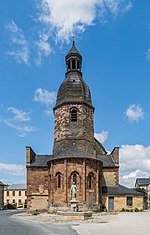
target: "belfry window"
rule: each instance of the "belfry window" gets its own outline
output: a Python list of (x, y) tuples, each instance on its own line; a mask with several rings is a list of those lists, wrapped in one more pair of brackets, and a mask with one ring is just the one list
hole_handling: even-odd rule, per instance
[(76, 69), (76, 67), (75, 60), (72, 60), (72, 69)]
[(79, 62), (78, 60), (77, 62), (77, 69), (79, 70), (80, 69)]
[(68, 63), (68, 70), (70, 70), (70, 60)]
[(71, 113), (71, 122), (77, 122), (77, 110), (74, 108), (73, 108), (70, 113)]

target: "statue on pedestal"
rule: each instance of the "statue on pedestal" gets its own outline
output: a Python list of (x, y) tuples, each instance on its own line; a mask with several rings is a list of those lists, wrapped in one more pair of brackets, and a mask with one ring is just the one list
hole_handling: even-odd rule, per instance
[(78, 190), (76, 185), (75, 182), (73, 182), (70, 190), (71, 198), (71, 202), (70, 200), (71, 206), (71, 211), (73, 211), (77, 212), (78, 211), (78, 207), (77, 194)]
[(70, 200), (76, 200), (78, 190), (76, 185), (74, 181), (73, 184), (72, 184), (70, 192), (71, 196), (72, 199)]

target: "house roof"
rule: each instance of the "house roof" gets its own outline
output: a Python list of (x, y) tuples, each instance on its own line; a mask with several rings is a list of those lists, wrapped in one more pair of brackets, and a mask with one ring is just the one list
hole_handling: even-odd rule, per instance
[(6, 189), (7, 191), (16, 190), (26, 190), (27, 186), (26, 188), (26, 184), (13, 184), (11, 185), (7, 188)]
[(35, 155), (34, 160), (30, 165), (32, 167), (48, 167), (47, 164), (47, 163), (52, 157), (52, 155)]
[(5, 185), (0, 181), (0, 185), (3, 186)]
[(97, 156), (97, 158), (103, 162), (103, 167), (114, 167), (115, 165), (114, 161), (113, 160), (111, 155), (107, 155), (102, 157), (101, 156)]
[(106, 187), (108, 186), (103, 186), (102, 188), (102, 192), (103, 194), (112, 195), (133, 195), (142, 196), (143, 194), (132, 189), (130, 189), (122, 185), (117, 185), (119, 186), (110, 186)]
[(137, 178), (136, 181), (135, 185), (141, 186), (148, 185), (150, 184), (150, 178)]

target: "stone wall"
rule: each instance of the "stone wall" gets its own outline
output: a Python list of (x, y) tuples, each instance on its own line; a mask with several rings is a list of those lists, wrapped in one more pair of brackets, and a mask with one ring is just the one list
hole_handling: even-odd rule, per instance
[[(78, 190), (77, 199), (80, 203), (84, 203), (86, 202), (90, 204), (95, 203), (99, 204), (101, 200), (101, 186), (102, 174), (101, 163), (102, 162), (91, 159), (74, 158), (71, 158), (67, 159), (60, 159), (53, 161), (49, 162), (49, 168), (50, 166), (49, 175), (49, 201), (50, 205), (54, 204), (58, 204), (69, 203), (71, 199), (70, 189), (73, 181), (73, 174), (75, 173), (77, 176), (77, 184)], [(62, 187), (58, 188), (58, 183), (57, 178), (59, 173), (61, 176), (61, 186)], [(89, 178), (88, 178), (91, 173), (92, 179), (91, 183), (92, 185), (90, 189), (89, 187)]]
[[(87, 151), (93, 152), (94, 148), (94, 137), (93, 118), (93, 114), (94, 110), (92, 107), (82, 104), (67, 104), (61, 106), (54, 110), (55, 121), (54, 134), (54, 147), (53, 151), (55, 155), (67, 148), (74, 143), (75, 143), (83, 148), (89, 150)], [(76, 108), (77, 110), (77, 122), (71, 122), (70, 113), (71, 108)]]
[(27, 168), (27, 206), (28, 210), (44, 209), (48, 209), (48, 168), (28, 167)]

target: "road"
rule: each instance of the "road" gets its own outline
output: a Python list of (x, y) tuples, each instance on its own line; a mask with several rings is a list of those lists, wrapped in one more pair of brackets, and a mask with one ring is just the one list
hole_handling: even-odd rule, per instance
[(78, 233), (74, 230), (72, 229), (71, 225), (50, 224), (50, 225), (42, 223), (33, 222), (21, 221), (18, 219), (11, 216), (17, 213), (21, 213), (22, 211), (7, 210), (5, 211), (0, 211), (0, 235), (46, 235), (44, 234), (49, 235), (78, 235)]

